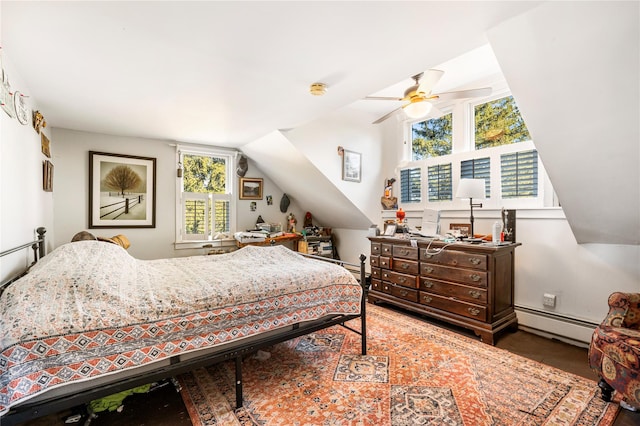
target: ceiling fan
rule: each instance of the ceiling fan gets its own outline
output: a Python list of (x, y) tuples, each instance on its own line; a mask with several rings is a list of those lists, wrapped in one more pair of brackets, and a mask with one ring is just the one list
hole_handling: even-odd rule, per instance
[(389, 118), (397, 111), (401, 109), (411, 118), (418, 118), (426, 116), (434, 108), (431, 101), (438, 100), (449, 100), (488, 96), (493, 91), (490, 87), (432, 94), (432, 89), (440, 79), (445, 71), (430, 69), (423, 73), (420, 73), (411, 77), (416, 83), (405, 90), (404, 96), (400, 98), (394, 97), (383, 97), (369, 96), (364, 99), (369, 100), (384, 100), (403, 101), (405, 104), (374, 121), (373, 124), (377, 124)]

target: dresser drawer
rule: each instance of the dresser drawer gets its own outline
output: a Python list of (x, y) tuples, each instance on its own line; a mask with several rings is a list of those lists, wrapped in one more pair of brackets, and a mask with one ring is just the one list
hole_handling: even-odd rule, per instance
[(454, 300), (450, 298), (439, 296), (432, 293), (421, 291), (420, 293), (419, 302), (424, 305), (439, 309), (481, 321), (486, 322), (487, 318), (487, 312), (486, 307), (469, 303), (462, 301)]
[(418, 290), (401, 286), (386, 282), (382, 282), (384, 293), (390, 294), (396, 297), (414, 302), (418, 302), (418, 297), (419, 293)]
[(422, 276), (443, 279), (449, 281), (455, 281), (460, 283), (483, 287), (487, 287), (488, 279), (488, 275), (485, 271), (456, 268), (438, 265), (431, 263), (420, 262), (420, 272)]
[(392, 256), (392, 250), (393, 246), (390, 244), (381, 244), (381, 250), (380, 254), (384, 256)]
[(378, 255), (381, 253), (381, 243), (371, 243), (371, 256)]
[(381, 272), (382, 277), (381, 277), (383, 281), (387, 281), (401, 286), (412, 288), (418, 288), (419, 284), (419, 278), (416, 276), (404, 274), (382, 269)]
[(418, 256), (419, 250), (417, 247), (412, 247), (401, 245), (394, 245), (392, 248), (392, 254), (394, 258), (401, 258), (414, 260), (418, 260)]
[(383, 292), (382, 283), (379, 279), (371, 279), (371, 290), (382, 292)]
[(375, 255), (372, 255), (370, 258), (370, 265), (373, 267), (380, 267), (379, 260), (379, 256)]
[(391, 267), (391, 257), (381, 256), (379, 258), (379, 266), (384, 269), (390, 269)]
[(482, 288), (469, 286), (422, 277), (420, 278), (420, 290), (424, 290), (430, 292), (457, 299), (465, 300), (473, 303), (486, 304), (487, 300), (487, 290)]
[(372, 267), (371, 270), (371, 275), (372, 279), (381, 279), (381, 270), (380, 268)]
[(444, 250), (438, 253), (429, 252), (424, 248), (420, 248), (420, 260), (423, 261), (448, 266), (468, 268), (483, 270), (487, 270), (487, 256), (482, 254), (467, 253), (451, 250)]
[(419, 275), (419, 265), (418, 261), (401, 259), (397, 258), (393, 258), (392, 265), (391, 269), (398, 272), (410, 274), (415, 275)]

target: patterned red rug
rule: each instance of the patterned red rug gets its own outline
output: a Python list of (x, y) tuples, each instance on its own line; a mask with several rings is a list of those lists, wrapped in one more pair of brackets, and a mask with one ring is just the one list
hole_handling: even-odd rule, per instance
[[(273, 346), (269, 349), (270, 357), (264, 361), (252, 356), (243, 361), (244, 389), (244, 408), (235, 411), (234, 364), (230, 362), (199, 370), (181, 376), (182, 395), (194, 425), (432, 425), (612, 425), (619, 405), (603, 403), (596, 382), (538, 363), (382, 307), (367, 305), (368, 355), (361, 357), (359, 336), (339, 326)], [(353, 328), (358, 328), (360, 322), (354, 321)]]

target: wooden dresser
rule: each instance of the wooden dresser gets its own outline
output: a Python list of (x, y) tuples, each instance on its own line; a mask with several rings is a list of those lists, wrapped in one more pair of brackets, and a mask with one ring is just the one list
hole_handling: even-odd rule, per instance
[(517, 329), (517, 318), (514, 311), (514, 261), (515, 249), (520, 243), (497, 246), (481, 244), (459, 243), (448, 244), (444, 242), (418, 238), (414, 247), (409, 239), (389, 237), (369, 237), (371, 244), (371, 287), (368, 297), (369, 303), (386, 302), (472, 330), (486, 343), (494, 345), (494, 335), (506, 328)]

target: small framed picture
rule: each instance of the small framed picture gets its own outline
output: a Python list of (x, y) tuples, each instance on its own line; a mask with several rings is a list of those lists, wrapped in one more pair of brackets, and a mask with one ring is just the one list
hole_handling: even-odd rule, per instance
[(43, 161), (43, 190), (47, 192), (53, 192), (53, 177), (54, 165), (48, 160)]
[(259, 200), (263, 199), (263, 178), (244, 178), (244, 177), (240, 179), (240, 190), (239, 199), (254, 200)]
[(342, 179), (347, 181), (361, 182), (361, 154), (356, 152), (350, 151), (345, 149), (343, 152), (343, 158)]
[(383, 236), (394, 236), (397, 228), (397, 225), (395, 224), (387, 224), (385, 228)]
[(452, 231), (451, 234), (457, 237), (468, 237), (471, 235), (469, 235), (471, 231), (471, 225), (469, 224), (451, 223), (449, 227), (450, 231)]

